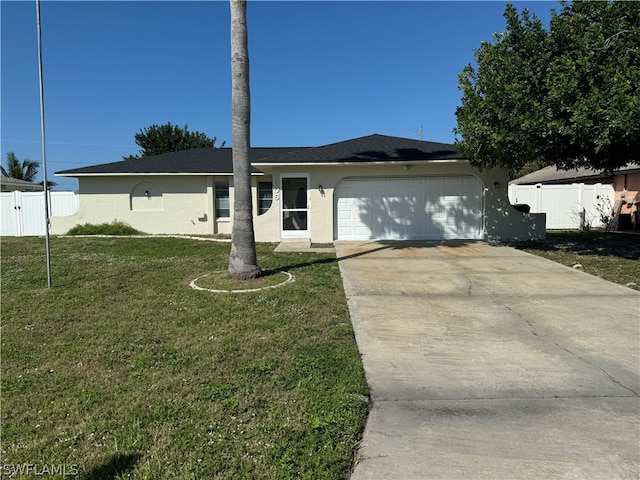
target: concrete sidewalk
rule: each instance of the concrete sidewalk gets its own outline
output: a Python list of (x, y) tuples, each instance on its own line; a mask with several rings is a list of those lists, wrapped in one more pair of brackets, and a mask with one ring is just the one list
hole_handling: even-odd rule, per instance
[(491, 246), (481, 242), (336, 242), (336, 249), (355, 333), (374, 401), (351, 479), (635, 479), (640, 478), (640, 293), (512, 248)]

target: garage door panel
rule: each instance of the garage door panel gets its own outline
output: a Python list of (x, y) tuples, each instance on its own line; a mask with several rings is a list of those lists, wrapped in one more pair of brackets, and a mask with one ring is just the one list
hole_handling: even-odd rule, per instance
[(454, 186), (458, 186), (464, 183), (461, 181), (460, 177), (446, 177), (444, 183), (445, 185)]
[(424, 229), (423, 225), (409, 225), (406, 229), (405, 231), (407, 235), (411, 238), (415, 238), (424, 234)]
[(338, 213), (338, 220), (353, 220), (354, 218), (354, 214), (355, 213), (350, 210), (339, 210)]
[(452, 239), (456, 238), (475, 239), (482, 238), (482, 184), (476, 177), (463, 176), (461, 177), (422, 177), (379, 179), (350, 179), (341, 181), (335, 191), (336, 211), (336, 235), (338, 239), (347, 240), (390, 239)]
[(442, 177), (429, 177), (431, 178), (426, 178), (426, 184), (429, 185), (440, 185), (444, 184), (444, 178)]

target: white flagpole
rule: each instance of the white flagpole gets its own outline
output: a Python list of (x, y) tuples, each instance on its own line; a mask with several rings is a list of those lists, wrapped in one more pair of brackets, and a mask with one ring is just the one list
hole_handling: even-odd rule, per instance
[(50, 224), (49, 209), (49, 196), (46, 163), (45, 119), (44, 106), (44, 94), (43, 79), (42, 56), (41, 28), (40, 13), (40, 0), (36, 0), (37, 32), (38, 54), (40, 97), (41, 129), (42, 153), (43, 177), (43, 190), (45, 218), (45, 238), (46, 250), (47, 272), (47, 287), (51, 289), (51, 268), (50, 249), (49, 228)]

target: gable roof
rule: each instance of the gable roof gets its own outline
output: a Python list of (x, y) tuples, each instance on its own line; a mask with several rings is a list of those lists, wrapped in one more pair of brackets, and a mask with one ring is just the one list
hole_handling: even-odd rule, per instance
[[(249, 157), (253, 166), (252, 175), (259, 175), (263, 173), (254, 166), (267, 165), (282, 165), (372, 163), (447, 160), (463, 160), (461, 154), (454, 149), (453, 145), (375, 134), (317, 147), (263, 147), (251, 148)], [(157, 156), (132, 159), (56, 172), (59, 176), (90, 176), (134, 174), (186, 174), (229, 175), (233, 174), (232, 155), (232, 148), (202, 148), (162, 154)]]
[(548, 166), (536, 171), (518, 178), (508, 183), (513, 184), (531, 184), (544, 183), (548, 184), (575, 183), (580, 180), (595, 179), (605, 179), (610, 178), (614, 175), (619, 174), (637, 173), (640, 172), (640, 164), (631, 163), (628, 165), (611, 173), (585, 168), (580, 168), (572, 170), (560, 170), (554, 165)]
[[(108, 175), (137, 174), (192, 174), (231, 175), (233, 171), (232, 148), (199, 148), (195, 149), (167, 153), (156, 156), (128, 159), (116, 162), (97, 165), (55, 172), (56, 175), (65, 176)], [(252, 148), (249, 155), (251, 163), (266, 156), (272, 156), (299, 150), (304, 147), (296, 147), (280, 148), (275, 147), (271, 148)], [(252, 167), (252, 174), (257, 175), (262, 173), (258, 170)]]
[(463, 158), (459, 152), (454, 149), (454, 145), (374, 134), (366, 136), (321, 146), (309, 148), (276, 156), (267, 157), (255, 162), (254, 165), (295, 164), (331, 164), (364, 163), (401, 162), (439, 160), (462, 160)]

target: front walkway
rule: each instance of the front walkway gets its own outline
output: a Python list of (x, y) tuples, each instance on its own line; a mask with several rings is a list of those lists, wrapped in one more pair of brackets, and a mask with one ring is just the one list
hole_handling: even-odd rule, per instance
[(372, 395), (372, 408), (351, 479), (594, 479), (640, 478), (640, 293), (512, 248), (491, 246), (481, 242), (336, 242), (336, 249), (356, 336)]

